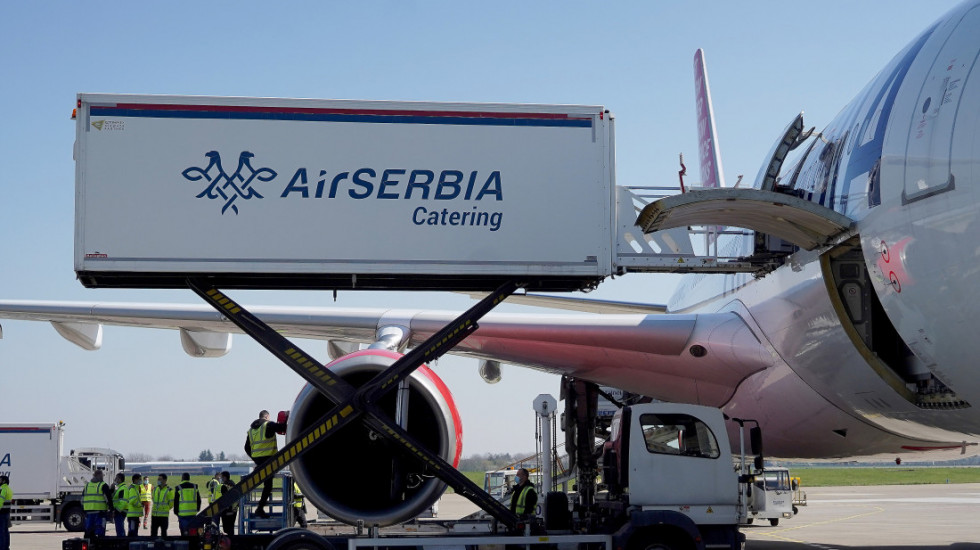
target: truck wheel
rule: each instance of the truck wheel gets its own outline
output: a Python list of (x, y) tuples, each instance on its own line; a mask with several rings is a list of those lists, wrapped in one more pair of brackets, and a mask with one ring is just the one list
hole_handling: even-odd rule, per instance
[(61, 521), (66, 530), (74, 532), (79, 532), (84, 531), (85, 519), (85, 515), (81, 506), (77, 504), (72, 504), (63, 508), (61, 512)]
[(546, 505), (545, 528), (551, 530), (566, 530), (571, 529), (571, 514), (568, 507), (568, 499), (567, 494), (559, 491), (552, 491), (547, 493), (545, 501)]
[(772, 526), (774, 527), (777, 526), (779, 522), (779, 518), (772, 518), (769, 520), (771, 525)]
[(628, 546), (628, 550), (694, 550), (694, 545), (685, 536), (668, 533), (640, 533), (631, 538)]
[(747, 518), (745, 522), (746, 524), (751, 525), (755, 519), (750, 517), (751, 518)]
[(281, 532), (269, 545), (265, 550), (334, 550), (333, 545), (321, 536), (306, 529), (289, 529)]

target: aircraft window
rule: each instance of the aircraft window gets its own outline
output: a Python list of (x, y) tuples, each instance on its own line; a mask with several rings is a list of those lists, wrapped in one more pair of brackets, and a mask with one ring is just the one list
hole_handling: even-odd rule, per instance
[(659, 415), (645, 414), (640, 416), (640, 424), (647, 450), (652, 453), (692, 456), (708, 458), (718, 458), (720, 454), (717, 440), (709, 428), (701, 421), (688, 415), (678, 414), (665, 414)]

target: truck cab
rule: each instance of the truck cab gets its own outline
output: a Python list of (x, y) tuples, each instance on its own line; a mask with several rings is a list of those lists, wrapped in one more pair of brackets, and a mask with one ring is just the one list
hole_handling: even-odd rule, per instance
[(700, 406), (663, 403), (649, 403), (624, 407), (614, 415), (609, 439), (603, 449), (602, 473), (608, 491), (606, 505), (610, 508), (618, 507), (628, 519), (618, 534), (630, 549), (705, 547), (701, 545), (735, 547), (742, 536), (733, 526), (738, 524), (740, 505), (739, 477), (734, 468), (723, 415), (718, 409)]

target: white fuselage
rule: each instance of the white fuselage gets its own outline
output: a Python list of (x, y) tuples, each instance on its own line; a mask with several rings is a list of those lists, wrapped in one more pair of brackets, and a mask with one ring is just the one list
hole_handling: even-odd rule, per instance
[[(724, 406), (728, 414), (759, 419), (765, 425), (767, 442), (793, 442), (801, 456), (817, 456), (817, 449), (840, 448), (840, 455), (895, 453), (921, 446), (942, 447), (940, 442), (975, 441), (980, 431), (980, 378), (975, 375), (974, 361), (980, 350), (974, 322), (980, 301), (974, 288), (980, 269), (980, 134), (980, 83), (972, 71), (980, 49), (980, 4), (971, 1), (958, 7), (905, 48), (821, 134), (803, 143), (783, 167), (778, 185), (785, 191), (827, 206), (854, 219), (856, 238), (840, 246), (792, 254), (784, 266), (758, 280), (749, 275), (697, 275), (684, 282), (668, 309), (677, 313), (733, 310), (759, 327), (758, 334), (779, 356), (776, 366), (747, 378)], [(752, 253), (752, 238), (733, 237), (740, 254)], [(937, 442), (933, 446), (901, 441), (905, 439)], [(825, 426), (816, 433), (808, 426)]]

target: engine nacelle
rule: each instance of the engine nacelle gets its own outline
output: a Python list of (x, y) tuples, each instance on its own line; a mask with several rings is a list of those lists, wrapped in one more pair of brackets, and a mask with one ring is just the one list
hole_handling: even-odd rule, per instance
[[(289, 466), (305, 496), (320, 510), (337, 520), (352, 524), (362, 519), (366, 525), (390, 525), (409, 520), (419, 515), (440, 497), (446, 486), (420, 461), (400, 453), (392, 442), (355, 421), (307, 452)], [(458, 463), (462, 448), (462, 430), (459, 415), (448, 388), (436, 374), (423, 365), (409, 377), (408, 403), (405, 427), (419, 442), (455, 467)], [(357, 388), (394, 363), (402, 354), (384, 350), (364, 350), (349, 354), (330, 363), (326, 367)], [(291, 440), (325, 414), (335, 405), (310, 385), (306, 385), (297, 397), (290, 414), (287, 440)], [(399, 390), (393, 390), (382, 399), (380, 406), (394, 423)]]

